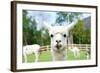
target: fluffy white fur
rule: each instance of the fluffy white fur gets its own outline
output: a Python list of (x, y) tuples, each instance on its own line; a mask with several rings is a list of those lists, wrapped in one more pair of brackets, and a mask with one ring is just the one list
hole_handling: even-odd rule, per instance
[(66, 49), (66, 45), (69, 43), (67, 43), (69, 30), (75, 25), (77, 21), (76, 21), (74, 22), (73, 22), (67, 26), (52, 26), (46, 22), (44, 22), (45, 27), (48, 29), (49, 33), (49, 34), (51, 37), (51, 53), (54, 61), (66, 60), (66, 54), (67, 56), (66, 52), (67, 53)]
[(69, 50), (72, 52), (73, 52), (74, 57), (76, 58), (80, 57), (80, 49), (77, 47), (73, 47), (71, 48), (70, 46)]
[(35, 62), (39, 61), (38, 60), (39, 55), (40, 45), (36, 44), (32, 45), (27, 45), (23, 47), (23, 54), (25, 62), (27, 62), (27, 55), (29, 54), (33, 54), (34, 52), (35, 58)]

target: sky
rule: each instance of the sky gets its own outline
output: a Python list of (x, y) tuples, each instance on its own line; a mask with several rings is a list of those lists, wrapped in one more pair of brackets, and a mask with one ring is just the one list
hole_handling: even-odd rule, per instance
[(36, 17), (34, 18), (40, 21), (44, 21), (42, 20), (49, 22), (51, 24), (55, 23), (56, 17), (56, 15), (57, 17), (56, 12), (48, 12), (44, 11), (46, 12), (42, 11), (28, 11), (28, 16), (31, 16)]

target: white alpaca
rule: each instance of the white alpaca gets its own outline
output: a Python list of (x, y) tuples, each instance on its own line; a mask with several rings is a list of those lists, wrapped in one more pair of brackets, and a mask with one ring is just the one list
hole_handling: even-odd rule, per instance
[(27, 55), (29, 54), (33, 54), (34, 52), (35, 58), (35, 62), (39, 61), (38, 60), (39, 55), (40, 45), (36, 44), (32, 45), (27, 45), (23, 47), (23, 54), (25, 62), (27, 62)]
[(66, 50), (66, 46), (68, 43), (67, 42), (69, 30), (75, 25), (77, 21), (76, 21), (72, 23), (67, 26), (52, 26), (45, 22), (44, 23), (45, 27), (48, 29), (49, 33), (49, 34), (51, 37), (51, 53), (54, 61), (66, 60), (66, 55), (67, 51)]
[(72, 52), (73, 52), (75, 58), (81, 57), (80, 56), (80, 49), (77, 47), (71, 47), (68, 49)]

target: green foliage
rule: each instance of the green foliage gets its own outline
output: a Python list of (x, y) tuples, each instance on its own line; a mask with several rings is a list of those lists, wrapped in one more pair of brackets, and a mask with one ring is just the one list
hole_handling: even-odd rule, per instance
[[(37, 30), (37, 25), (36, 21), (34, 17), (30, 17), (26, 15), (29, 13), (25, 10), (23, 10), (23, 45), (29, 45), (34, 44), (45, 45), (50, 44), (50, 39), (48, 33), (45, 29)], [(42, 34), (42, 31), (45, 31), (45, 34)]]
[(57, 15), (56, 23), (59, 23), (61, 25), (63, 22), (68, 21), (66, 22), (71, 23), (74, 19), (78, 19), (81, 14), (82, 13), (76, 12), (58, 12)]
[[(23, 43), (24, 45), (31, 44), (35, 42), (34, 38), (35, 39), (35, 36), (33, 36), (36, 31), (36, 22), (35, 22), (35, 19), (33, 19), (30, 17), (27, 16), (27, 11), (23, 10)], [(32, 19), (32, 20), (31, 20)], [(33, 41), (34, 40), (34, 41)]]
[(57, 14), (58, 16), (56, 20), (56, 23), (61, 23), (65, 21), (66, 21), (67, 15), (67, 13), (63, 12), (58, 12)]
[(79, 20), (76, 24), (74, 28), (71, 30), (70, 31), (70, 35), (71, 33), (73, 35), (73, 39), (74, 43), (79, 44), (90, 44), (91, 42), (90, 38), (91, 40), (90, 35), (90, 29), (87, 28), (87, 30), (84, 25), (85, 25), (83, 21), (81, 20)]

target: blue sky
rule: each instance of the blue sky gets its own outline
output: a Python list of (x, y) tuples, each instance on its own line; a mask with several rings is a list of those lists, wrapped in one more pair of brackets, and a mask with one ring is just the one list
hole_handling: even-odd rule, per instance
[(42, 11), (28, 11), (28, 16), (31, 16), (36, 17), (34, 18), (40, 21), (44, 21), (42, 20), (46, 21), (51, 24), (55, 23), (56, 17), (56, 15), (57, 17), (56, 12), (48, 12), (44, 11), (46, 12)]

